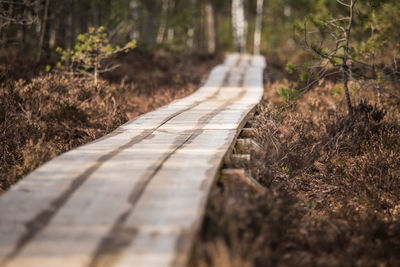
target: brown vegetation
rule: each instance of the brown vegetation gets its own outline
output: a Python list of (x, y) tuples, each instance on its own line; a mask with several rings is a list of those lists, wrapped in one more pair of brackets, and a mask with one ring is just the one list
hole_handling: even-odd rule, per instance
[[(96, 85), (92, 82), (83, 79), (56, 73), (50, 74), (38, 74), (29, 69), (21, 69), (23, 65), (18, 65), (8, 68), (13, 75), (5, 75), (1, 76), (0, 106), (0, 192), (5, 190), (25, 175), (48, 160), (70, 149), (98, 138), (110, 132), (126, 121), (184, 96), (194, 91), (199, 85), (214, 64), (217, 60), (205, 60), (193, 55), (175, 56), (160, 52), (150, 54), (143, 51), (136, 51), (115, 60), (122, 66), (114, 72), (107, 74), (106, 79)], [(24, 80), (12, 80), (16, 73), (25, 73)]]
[(195, 247), (191, 265), (196, 266), (400, 266), (400, 116), (399, 112), (400, 100), (394, 97), (384, 99), (385, 111), (360, 99), (375, 99), (375, 93), (361, 90), (353, 93), (356, 100), (354, 120), (346, 114), (343, 91), (334, 82), (321, 82), (317, 89), (305, 95), (297, 103), (285, 104), (275, 93), (281, 85), (289, 85), (287, 80), (266, 84), (265, 97), (259, 107), (259, 114), (253, 126), (257, 131), (253, 138), (262, 145), (267, 152), (263, 155), (254, 154), (252, 163), (246, 169), (266, 187), (266, 193), (257, 193), (245, 184), (235, 185), (220, 181), (212, 192), (206, 217), (199, 240)]

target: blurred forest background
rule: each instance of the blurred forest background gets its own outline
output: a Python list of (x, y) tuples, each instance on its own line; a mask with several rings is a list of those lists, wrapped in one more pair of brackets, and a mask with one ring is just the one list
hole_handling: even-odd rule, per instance
[[(89, 27), (97, 28), (102, 26), (106, 29), (111, 43), (120, 45), (135, 39), (139, 49), (152, 51), (161, 48), (176, 52), (193, 52), (207, 54), (236, 50), (234, 45), (232, 23), (232, 2), (239, 2), (244, 4), (246, 47), (248, 52), (253, 52), (257, 14), (261, 12), (262, 20), (261, 49), (262, 53), (278, 54), (287, 60), (290, 55), (299, 54), (299, 49), (294, 38), (293, 26), (295, 22), (301, 22), (310, 17), (333, 18), (346, 15), (347, 9), (334, 0), (267, 0), (263, 1), (251, 0), (238, 1), (218, 0), (92, 0), (85, 1), (68, 0), (0, 0), (0, 7), (0, 39), (1, 51), (0, 58), (9, 60), (27, 58), (46, 60), (57, 55), (56, 48), (70, 49), (74, 47), (77, 36), (88, 31)], [(354, 45), (364, 42), (370, 38), (379, 36), (386, 50), (391, 50), (399, 38), (399, 2), (395, 0), (359, 0), (353, 33)]]

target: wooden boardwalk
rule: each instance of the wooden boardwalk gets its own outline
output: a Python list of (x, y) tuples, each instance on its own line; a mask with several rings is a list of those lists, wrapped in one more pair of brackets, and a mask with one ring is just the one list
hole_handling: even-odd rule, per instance
[(206, 84), (192, 95), (134, 119), (119, 128), (108, 136), (57, 157), (36, 170), (0, 197), (0, 266), (41, 267), (74, 266), (185, 266), (192, 244), (202, 220), (209, 191), (218, 174), (224, 157), (231, 149), (241, 129), (263, 94), (262, 72), (265, 66), (264, 57), (233, 54), (227, 56), (225, 63), (213, 69)]

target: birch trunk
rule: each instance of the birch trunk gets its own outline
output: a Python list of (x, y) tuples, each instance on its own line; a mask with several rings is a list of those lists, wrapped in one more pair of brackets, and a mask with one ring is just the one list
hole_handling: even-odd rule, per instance
[(234, 40), (235, 46), (238, 52), (245, 52), (246, 46), (246, 31), (245, 27), (246, 25), (243, 0), (232, 0), (232, 24)]
[(255, 24), (254, 43), (254, 54), (258, 55), (259, 53), (260, 55), (261, 38), (262, 26), (263, 6), (264, 0), (257, 0), (256, 22)]

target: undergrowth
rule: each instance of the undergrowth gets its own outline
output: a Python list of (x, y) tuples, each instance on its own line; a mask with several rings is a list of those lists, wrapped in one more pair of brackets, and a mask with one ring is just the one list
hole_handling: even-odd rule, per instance
[(267, 84), (265, 96), (259, 107), (259, 114), (253, 126), (256, 130), (253, 138), (265, 149), (266, 153), (253, 153), (253, 160), (246, 169), (265, 187), (266, 193), (256, 193), (244, 183), (232, 184), (222, 180), (214, 188), (209, 201), (207, 213), (199, 239), (193, 251), (190, 266), (400, 266), (400, 128), (399, 99), (386, 98), (384, 109), (368, 103), (363, 98), (374, 99), (373, 92), (361, 92), (353, 97), (357, 100), (354, 118), (350, 118), (344, 110), (343, 95), (332, 94), (337, 85), (331, 82), (321, 83), (318, 89), (305, 95), (298, 102), (287, 104), (277, 93), (284, 80)]

